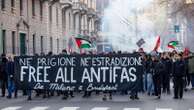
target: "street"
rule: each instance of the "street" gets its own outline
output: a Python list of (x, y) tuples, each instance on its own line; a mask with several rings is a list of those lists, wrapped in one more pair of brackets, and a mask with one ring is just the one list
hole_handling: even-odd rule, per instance
[(194, 11), (194, 0), (0, 0), (0, 110), (194, 110)]
[(75, 97), (67, 100), (63, 100), (62, 101), (61, 96), (55, 96), (48, 99), (42, 99), (42, 97), (33, 97), (32, 101), (27, 101), (25, 97), (20, 95), (19, 95), (17, 99), (12, 98), (14, 99), (1, 98), (0, 101), (0, 106), (1, 110), (194, 110), (194, 103), (193, 105), (194, 99), (194, 91), (192, 90), (187, 91), (189, 92), (185, 92), (184, 97), (182, 100), (177, 100), (173, 99), (173, 94), (169, 95), (163, 94), (161, 99), (159, 100), (155, 98), (157, 97), (152, 96), (148, 96), (144, 94), (140, 93), (140, 100), (136, 101), (129, 100), (129, 96), (123, 96), (119, 94), (117, 94), (113, 95), (113, 99), (112, 101), (106, 100), (108, 101), (102, 101), (102, 93), (101, 95), (97, 95), (93, 92), (92, 97), (88, 98), (82, 98), (82, 94), (75, 93)]

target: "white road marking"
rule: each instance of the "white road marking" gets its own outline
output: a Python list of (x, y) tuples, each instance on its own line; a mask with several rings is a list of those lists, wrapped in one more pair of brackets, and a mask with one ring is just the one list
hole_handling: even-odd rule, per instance
[(122, 110), (140, 110), (140, 108), (125, 108)]
[(7, 107), (0, 110), (17, 110), (23, 107), (19, 106), (16, 106), (14, 107)]
[(81, 107), (64, 107), (60, 109), (58, 110), (77, 110)]
[(170, 108), (156, 108), (156, 110), (173, 110)]
[(95, 107), (90, 110), (109, 110), (111, 108), (107, 107)]
[(45, 106), (43, 107), (40, 106), (41, 107), (37, 107), (39, 106), (32, 108), (29, 110), (46, 110), (50, 107)]
[(194, 109), (188, 109), (190, 110), (194, 110)]

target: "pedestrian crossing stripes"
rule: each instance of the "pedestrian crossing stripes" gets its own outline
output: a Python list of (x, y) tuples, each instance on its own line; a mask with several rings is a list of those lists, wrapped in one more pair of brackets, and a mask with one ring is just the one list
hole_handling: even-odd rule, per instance
[[(54, 110), (50, 108), (51, 107), (45, 106), (37, 106), (35, 107), (27, 109), (30, 110)], [(2, 110), (24, 110), (22, 108), (24, 107), (21, 106), (14, 106), (10, 107), (6, 107), (1, 109)], [(60, 108), (55, 110), (82, 110), (82, 108), (78, 107), (64, 107)], [(94, 107), (89, 110), (113, 110), (109, 107)], [(119, 109), (122, 110), (144, 110), (140, 108), (122, 108), (124, 109)], [(175, 110), (171, 108), (155, 108), (157, 109), (152, 109), (155, 110)], [(194, 109), (187, 109), (190, 110), (194, 110)]]
[(124, 110), (140, 110), (140, 108), (124, 108)]
[(48, 107), (35, 107), (33, 108), (29, 109), (31, 110), (46, 110), (50, 108)]
[(81, 107), (62, 107), (64, 108), (60, 108), (59, 110), (77, 110)]
[(156, 110), (171, 110), (173, 109), (167, 108), (156, 108)]
[(20, 106), (15, 106), (13, 107), (9, 107), (1, 109), (2, 110), (17, 110), (23, 108)]
[(92, 109), (90, 110), (110, 110), (110, 108), (108, 107), (96, 107)]

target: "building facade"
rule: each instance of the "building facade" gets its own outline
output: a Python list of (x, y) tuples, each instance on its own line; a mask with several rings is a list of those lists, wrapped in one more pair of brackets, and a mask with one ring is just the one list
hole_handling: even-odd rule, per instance
[(46, 54), (51, 51), (55, 54), (59, 53), (64, 49), (68, 49), (72, 51), (78, 51), (74, 38), (78, 36), (88, 36), (87, 38), (89, 39), (97, 36), (97, 32), (96, 27), (99, 19), (97, 15), (96, 4), (96, 0), (1, 0), (0, 3), (0, 53), (12, 54), (17, 55), (24, 55), (42, 54)]
[[(99, 23), (100, 24), (101, 24), (99, 28), (98, 26), (99, 31), (100, 29), (101, 31), (98, 35), (97, 44), (97, 53), (104, 53), (108, 52), (107, 53), (112, 51), (112, 45), (106, 40), (107, 36), (105, 32), (104, 34), (102, 31), (102, 22), (103, 22), (102, 20), (104, 19), (100, 19)], [(104, 14), (104, 12), (109, 5), (110, 5), (110, 0), (97, 0), (97, 6), (96, 4), (97, 9), (99, 12), (99, 14), (100, 18), (103, 18)], [(111, 0), (112, 3), (114, 1), (112, 0)]]
[[(173, 33), (173, 34), (176, 38), (177, 42), (178, 40), (180, 44), (179, 48), (180, 50), (184, 50), (184, 48), (189, 48), (190, 50), (190, 51), (194, 52), (194, 48), (193, 44), (194, 40), (193, 33), (194, 27), (193, 23), (194, 23), (193, 17), (194, 19), (194, 1), (192, 0), (183, 0), (181, 1), (170, 1), (168, 5), (169, 10), (168, 10), (170, 14), (169, 15), (169, 19), (170, 29)], [(177, 2), (178, 2), (177, 5), (174, 6), (174, 3)]]

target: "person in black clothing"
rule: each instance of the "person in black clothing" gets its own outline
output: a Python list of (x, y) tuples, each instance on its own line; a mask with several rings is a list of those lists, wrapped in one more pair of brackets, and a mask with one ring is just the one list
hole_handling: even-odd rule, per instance
[(185, 74), (185, 64), (183, 60), (182, 58), (181, 60), (181, 56), (180, 54), (176, 54), (175, 57), (175, 62), (173, 64), (173, 70), (174, 86), (174, 99), (178, 99), (178, 98), (182, 99), (183, 97), (184, 80)]
[[(72, 98), (74, 97), (73, 92), (74, 91), (62, 91), (63, 95), (62, 99), (65, 100), (69, 98), (69, 94)], [(64, 48), (64, 51), (63, 49), (61, 55), (65, 55), (64, 56), (69, 54), (67, 52)]]
[(162, 60), (163, 64), (164, 62), (165, 68), (163, 75), (162, 74), (163, 78), (162, 76), (163, 80), (162, 86), (163, 88), (163, 93), (171, 94), (170, 93), (170, 78), (172, 70), (172, 62), (170, 58), (169, 57), (168, 53), (164, 53)]
[(0, 76), (1, 84), (2, 93), (2, 97), (6, 96), (5, 95), (5, 91), (7, 87), (7, 79), (8, 77), (6, 71), (6, 67), (7, 59), (5, 54), (2, 54), (1, 57), (0, 72)]
[[(131, 95), (130, 98), (132, 100), (139, 100), (138, 93), (140, 90), (141, 92), (141, 87), (138, 91), (138, 89), (132, 89), (130, 95)], [(134, 52), (134, 54), (139, 55), (140, 55), (140, 56), (142, 59), (145, 54), (146, 53), (141, 52)], [(142, 82), (138, 82), (140, 83)], [(141, 85), (143, 84), (139, 84)], [(143, 74), (143, 73), (142, 72), (142, 74)]]
[(163, 74), (165, 70), (165, 66), (161, 60), (160, 60), (158, 56), (155, 56), (154, 66), (155, 64), (153, 78), (154, 84), (154, 88), (155, 94), (158, 98), (159, 100), (161, 97), (161, 90), (162, 78), (162, 74)]

